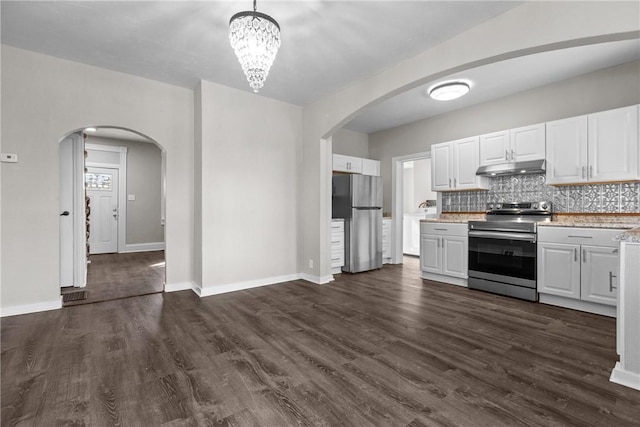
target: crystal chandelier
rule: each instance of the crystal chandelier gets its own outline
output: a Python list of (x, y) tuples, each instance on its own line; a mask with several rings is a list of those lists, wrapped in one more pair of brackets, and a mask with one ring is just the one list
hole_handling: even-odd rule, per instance
[(253, 11), (246, 11), (237, 13), (231, 17), (229, 24), (230, 30), (229, 37), (231, 45), (237, 56), (251, 88), (257, 93), (263, 85), (280, 46), (280, 27), (274, 19), (267, 15), (256, 11), (256, 0), (253, 0)]

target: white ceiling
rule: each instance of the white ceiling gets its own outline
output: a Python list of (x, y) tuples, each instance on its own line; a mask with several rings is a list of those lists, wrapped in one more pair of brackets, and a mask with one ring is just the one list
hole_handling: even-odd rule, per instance
[[(11, 1), (1, 0), (1, 37), (4, 44), (193, 89), (201, 79), (251, 92), (228, 41), (228, 20), (234, 13), (252, 8), (252, 1)], [(260, 95), (299, 105), (306, 105), (353, 82), (377, 73), (521, 4), (514, 1), (329, 1), (314, 0), (282, 1), (260, 0), (257, 11), (269, 14), (279, 22), (282, 30), (282, 46)], [(449, 104), (433, 104), (420, 88), (388, 100), (363, 113), (346, 127), (368, 133), (399, 125), (597, 69), (637, 59), (640, 51), (637, 44), (614, 48), (594, 49), (569, 55), (553, 54), (536, 62), (530, 58), (489, 65), (465, 74), (475, 84), (470, 95)]]

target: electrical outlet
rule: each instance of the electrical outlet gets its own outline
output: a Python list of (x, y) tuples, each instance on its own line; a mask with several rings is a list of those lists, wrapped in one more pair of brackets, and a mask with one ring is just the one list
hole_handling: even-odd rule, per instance
[(309, 262), (309, 268), (310, 268), (312, 269), (314, 264), (312, 259), (310, 259)]

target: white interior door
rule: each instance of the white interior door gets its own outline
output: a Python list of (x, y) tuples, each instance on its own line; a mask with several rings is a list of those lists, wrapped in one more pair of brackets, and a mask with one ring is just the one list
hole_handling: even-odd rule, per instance
[(106, 168), (89, 167), (86, 174), (87, 194), (90, 200), (90, 214), (89, 218), (90, 230), (90, 236), (89, 240), (90, 248), (90, 254), (113, 253), (117, 253), (118, 249), (118, 223), (119, 217), (118, 194), (119, 180), (118, 169)]
[(65, 287), (74, 286), (74, 251), (73, 210), (73, 142), (71, 136), (60, 142), (59, 151), (60, 177), (60, 281), (60, 286)]
[(86, 287), (86, 233), (84, 167), (84, 141), (80, 132), (70, 135), (60, 142), (59, 148), (60, 184), (59, 189), (60, 202), (59, 206), (60, 254), (60, 287)]

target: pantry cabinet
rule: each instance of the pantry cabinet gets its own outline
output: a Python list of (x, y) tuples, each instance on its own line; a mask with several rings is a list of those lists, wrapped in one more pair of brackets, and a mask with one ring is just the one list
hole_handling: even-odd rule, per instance
[(480, 136), (480, 166), (486, 166), (496, 164), (503, 164), (509, 162), (538, 160), (545, 159), (545, 123), (487, 134)]
[(432, 191), (455, 191), (481, 189), (489, 189), (489, 180), (485, 177), (476, 176), (476, 172), (479, 166), (479, 137), (472, 137), (454, 141), (432, 145), (431, 151)]
[(435, 223), (420, 222), (420, 264), (423, 278), (466, 286), (467, 279), (468, 253), (468, 237), (467, 224)]
[(546, 123), (547, 160), (547, 184), (576, 184), (592, 182), (596, 183), (622, 181), (631, 181), (640, 179), (638, 137), (638, 105)]
[[(538, 290), (541, 302), (546, 302), (544, 296), (549, 295), (564, 299), (552, 299), (551, 303), (603, 314), (615, 315), (614, 310), (598, 309), (598, 305), (616, 306), (619, 263), (619, 254), (618, 243), (613, 238), (620, 233), (620, 229), (604, 229), (542, 226), (538, 231), (538, 257), (537, 276)], [(572, 304), (570, 300), (578, 300), (588, 304), (578, 305)]]

